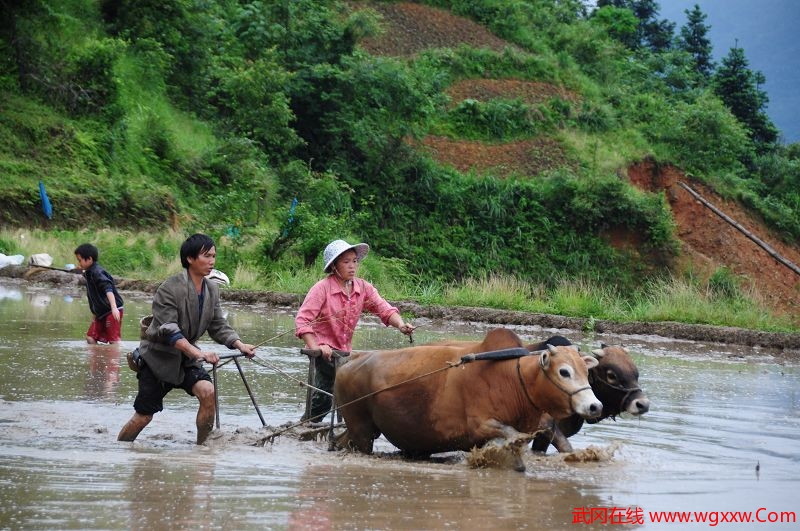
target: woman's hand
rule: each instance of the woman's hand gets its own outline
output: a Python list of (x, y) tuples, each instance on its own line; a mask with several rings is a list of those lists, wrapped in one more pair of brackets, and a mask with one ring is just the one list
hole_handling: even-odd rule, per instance
[(399, 327), (398, 325), (398, 330), (404, 334), (409, 336), (412, 334), (416, 327), (406, 323), (402, 323)]
[(322, 354), (322, 357), (326, 360), (330, 362), (333, 362), (333, 353), (332, 349), (329, 345), (325, 344), (323, 344), (318, 347)]

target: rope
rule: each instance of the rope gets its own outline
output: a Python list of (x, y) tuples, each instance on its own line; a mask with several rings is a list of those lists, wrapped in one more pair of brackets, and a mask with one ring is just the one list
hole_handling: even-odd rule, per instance
[[(349, 406), (367, 398), (411, 382), (460, 365), (466, 362), (462, 360), (456, 363), (452, 363), (448, 362), (446, 366), (429, 372), (372, 392), (341, 405), (335, 407), (330, 410), (330, 413), (333, 414), (342, 408)], [(269, 436), (265, 438), (264, 443), (274, 443), (274, 438), (307, 422), (304, 420), (290, 425), (283, 429), (273, 433)], [(304, 383), (313, 389), (329, 395), (331, 394)]]
[[(258, 348), (283, 336), (289, 333), (297, 330), (297, 326), (286, 330), (262, 341), (259, 343), (254, 345), (254, 348)], [(342, 321), (344, 317), (337, 317), (334, 315), (327, 317), (320, 317), (315, 319), (308, 322), (307, 325), (311, 325), (322, 322), (329, 321)]]
[[(269, 368), (304, 387), (308, 388), (333, 398), (332, 393), (326, 391), (318, 388), (285, 372), (277, 366), (268, 362), (255, 354), (251, 360), (260, 366)], [(290, 425), (285, 428), (274, 433), (265, 439), (265, 442), (274, 442), (275, 437), (305, 423), (307, 421), (300, 421)], [(306, 325), (311, 325), (322, 322), (329, 321), (342, 321), (345, 317), (337, 317), (338, 311), (337, 314), (326, 317), (319, 317), (307, 322)], [(254, 346), (254, 348), (260, 347), (290, 332), (296, 331), (298, 327), (294, 327), (262, 341)], [(344, 405), (333, 408), (331, 411), (332, 415), (341, 408), (349, 404)], [(410, 342), (413, 342), (413, 337), (410, 335)], [(372, 395), (372, 394), (364, 396), (360, 400)], [(229, 360), (220, 365), (225, 365)]]
[(544, 411), (536, 405), (529, 394), (521, 371), (521, 361), (518, 357), (516, 366), (518, 377), (525, 396), (534, 409), (541, 411)]
[(280, 374), (304, 387), (307, 387), (326, 395), (332, 397), (331, 393), (315, 387), (302, 380), (299, 379), (287, 373), (275, 365), (255, 355), (251, 360), (260, 366), (273, 369)]
[(643, 391), (640, 387), (634, 387), (626, 388), (618, 385), (612, 384), (598, 375), (595, 376), (595, 371), (589, 371), (589, 378), (590, 384), (597, 382), (601, 383), (613, 390), (620, 391), (625, 393), (620, 402), (618, 408), (621, 412), (625, 410), (624, 406), (629, 397), (634, 393)]
[[(416, 376), (369, 393), (343, 404), (337, 406), (331, 409), (329, 413), (333, 414), (342, 408), (346, 407), (386, 391), (405, 385), (409, 383), (449, 369), (454, 368), (473, 361), (492, 361), (491, 354), (504, 354), (502, 355), (517, 354), (514, 358), (518, 359), (531, 353), (525, 349), (520, 348), (476, 354), (472, 354), (463, 356), (456, 362), (446, 362), (446, 366)], [(274, 433), (265, 439), (265, 444), (268, 442), (273, 443), (275, 437), (305, 423), (305, 421), (300, 421), (290, 425), (285, 428)], [(302, 381), (302, 384), (330, 396), (330, 394), (306, 383)], [(489, 357), (480, 357), (485, 354), (489, 354)], [(511, 359), (507, 357), (503, 359)]]

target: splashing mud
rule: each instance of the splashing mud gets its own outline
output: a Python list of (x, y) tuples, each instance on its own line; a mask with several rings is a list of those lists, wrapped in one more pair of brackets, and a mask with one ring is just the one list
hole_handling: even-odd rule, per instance
[(620, 442), (615, 442), (607, 446), (603, 447), (592, 445), (569, 453), (557, 454), (564, 462), (572, 463), (581, 462), (603, 462), (610, 461), (620, 446)]
[(467, 455), (466, 463), (473, 468), (490, 468), (511, 469), (519, 471), (523, 471), (525, 467), (522, 455), (523, 450), (527, 448), (527, 444), (534, 439), (534, 434), (520, 434), (501, 443), (494, 440), (479, 448), (473, 448)]

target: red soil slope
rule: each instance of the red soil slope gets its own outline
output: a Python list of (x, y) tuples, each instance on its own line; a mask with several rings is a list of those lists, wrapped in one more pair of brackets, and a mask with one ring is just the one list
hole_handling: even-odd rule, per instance
[(677, 234), (682, 243), (684, 258), (695, 271), (707, 275), (724, 266), (741, 277), (746, 277), (754, 293), (779, 312), (798, 318), (798, 309), (800, 305), (800, 276), (699, 201), (677, 183), (684, 182), (715, 207), (754, 235), (791, 263), (800, 267), (800, 248), (789, 245), (774, 237), (762, 222), (736, 203), (722, 198), (699, 182), (693, 181), (676, 168), (671, 166), (659, 167), (651, 161), (645, 161), (628, 169), (628, 176), (632, 183), (645, 190), (665, 192), (677, 226)]

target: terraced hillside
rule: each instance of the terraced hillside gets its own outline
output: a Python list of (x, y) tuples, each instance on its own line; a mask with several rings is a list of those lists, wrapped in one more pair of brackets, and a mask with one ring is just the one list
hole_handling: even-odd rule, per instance
[[(753, 293), (780, 312), (800, 318), (800, 275), (704, 205), (678, 183), (684, 182), (729, 217), (755, 235), (791, 264), (800, 265), (800, 247), (788, 245), (773, 237), (765, 226), (740, 205), (723, 199), (673, 166), (658, 165), (651, 161), (643, 161), (620, 172), (642, 189), (666, 194), (682, 241), (683, 266), (699, 274), (709, 274), (721, 267), (726, 267), (736, 274), (747, 279)], [(374, 54), (409, 57), (427, 48), (454, 47), (463, 44), (499, 51), (510, 45), (475, 23), (442, 10), (410, 2), (369, 4), (383, 15), (386, 31), (378, 38), (364, 42), (362, 47)], [(571, 163), (562, 147), (554, 139), (543, 137), (492, 145), (433, 136), (423, 139), (421, 148), (427, 149), (436, 160), (462, 171), (491, 172), (499, 176), (514, 172), (534, 175), (540, 171)], [(461, 81), (449, 88), (448, 93), (454, 102), (469, 98), (484, 100), (499, 97), (520, 98), (529, 103), (537, 103), (554, 96), (570, 101), (579, 101), (580, 96), (560, 87), (536, 81), (482, 78)], [(619, 247), (636, 247), (636, 234), (615, 234), (608, 237)]]

